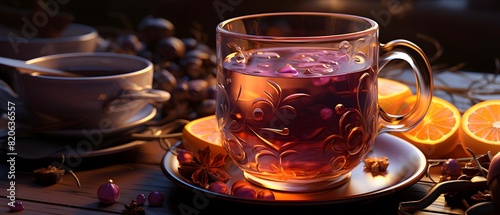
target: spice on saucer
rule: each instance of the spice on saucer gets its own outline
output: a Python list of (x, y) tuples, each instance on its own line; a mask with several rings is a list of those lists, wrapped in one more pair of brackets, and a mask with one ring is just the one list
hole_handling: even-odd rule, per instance
[(390, 163), (388, 160), (388, 157), (379, 157), (381, 158), (373, 157), (368, 157), (364, 159), (365, 169), (366, 169), (373, 173), (385, 172), (387, 169)]
[(178, 169), (180, 175), (189, 180), (197, 186), (205, 188), (209, 183), (217, 181), (228, 182), (231, 176), (223, 169), (226, 163), (225, 160), (227, 155), (218, 154), (212, 157), (211, 158), (210, 152), (210, 148), (207, 146), (206, 148), (198, 150), (198, 154), (189, 162), (180, 162), (180, 166)]

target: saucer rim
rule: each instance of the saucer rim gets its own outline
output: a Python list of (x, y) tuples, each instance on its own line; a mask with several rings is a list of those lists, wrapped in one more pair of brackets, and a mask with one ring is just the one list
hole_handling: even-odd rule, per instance
[[(85, 153), (81, 153), (75, 154), (74, 151), (70, 151), (64, 156), (84, 158), (96, 157), (119, 153), (138, 147), (149, 142), (145, 140), (134, 140), (132, 141), (99, 149), (89, 151)], [(115, 130), (111, 133), (107, 133), (107, 135), (115, 135), (119, 132), (122, 132), (133, 129), (149, 121), (155, 117), (158, 112), (157, 108), (150, 104), (148, 106), (143, 108), (141, 111), (145, 111), (151, 109), (148, 114), (140, 119), (133, 122), (135, 124), (125, 128), (119, 128), (119, 130)], [(21, 154), (17, 155), (21, 158), (28, 159), (53, 158), (61, 158), (61, 153), (57, 152), (50, 155), (43, 157), (35, 157), (37, 158), (29, 157), (23, 157)], [(75, 136), (70, 133), (61, 134), (57, 132), (57, 134), (47, 134), (48, 135), (71, 136)], [(66, 146), (71, 144), (65, 144), (57, 143), (56, 145)], [(0, 150), (4, 148), (3, 143), (0, 147)], [(69, 131), (75, 132), (77, 130), (73, 129)], [(65, 149), (61, 146), (61, 150)], [(82, 132), (80, 128), (79, 132)]]
[[(107, 129), (100, 129), (103, 134), (110, 136), (127, 130), (132, 129), (147, 122), (152, 119), (157, 115), (158, 111), (152, 104), (148, 104), (140, 110), (137, 114), (131, 117), (121, 125), (117, 126)], [(43, 132), (38, 132), (38, 134), (49, 135), (72, 136), (76, 136), (80, 135), (82, 130), (91, 130), (96, 128), (81, 128), (77, 129), (62, 129)], [(137, 115), (144, 114), (144, 116), (132, 122), (131, 119), (138, 118)]]

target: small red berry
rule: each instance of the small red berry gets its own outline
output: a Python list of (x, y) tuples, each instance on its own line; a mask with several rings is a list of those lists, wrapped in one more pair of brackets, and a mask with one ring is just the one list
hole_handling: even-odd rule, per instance
[(451, 158), (446, 161), (443, 164), (441, 168), (442, 175), (446, 175), (457, 178), (458, 177), (462, 175), (462, 170), (461, 166), (457, 160), (452, 158)]
[(139, 205), (144, 205), (146, 201), (147, 198), (146, 197), (144, 194), (139, 194), (136, 198), (136, 204)]
[(164, 196), (162, 192), (154, 191), (152, 191), (148, 196), (148, 201), (150, 206), (161, 206), (163, 204), (164, 200)]
[(19, 201), (16, 201), (11, 204), (9, 202), (9, 209), (11, 212), (15, 212), (22, 211), (24, 210), (24, 206), (23, 203)]

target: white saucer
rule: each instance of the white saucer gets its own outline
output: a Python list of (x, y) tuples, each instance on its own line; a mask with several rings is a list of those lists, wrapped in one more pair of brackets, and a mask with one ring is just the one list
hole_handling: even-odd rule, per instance
[[(60, 158), (62, 153), (67, 157), (77, 158), (78, 157), (93, 157), (107, 155), (122, 152), (143, 145), (149, 141), (137, 140), (121, 143), (110, 144), (105, 138), (115, 138), (109, 134), (119, 135), (121, 133), (128, 133), (151, 119), (156, 115), (157, 111), (152, 105), (148, 105), (136, 115), (128, 120), (128, 122), (119, 127), (107, 130), (100, 131), (105, 139), (97, 140), (101, 137), (93, 132), (90, 137), (82, 136), (82, 129), (76, 130), (61, 130), (44, 133), (48, 136), (33, 136), (16, 138), (16, 148), (17, 156), (26, 159)], [(7, 148), (6, 141), (1, 144), (1, 148)]]
[[(248, 203), (278, 205), (307, 205), (330, 204), (338, 204), (352, 202), (363, 201), (386, 195), (410, 186), (417, 182), (425, 175), (427, 164), (427, 160), (423, 153), (410, 143), (392, 135), (383, 133), (376, 138), (373, 150), (368, 156), (371, 157), (380, 157), (384, 156), (388, 157), (390, 164), (386, 172), (387, 173), (375, 175), (370, 172), (365, 171), (363, 161), (354, 169), (348, 182), (337, 188), (332, 189), (319, 192), (301, 193), (274, 191), (275, 200), (250, 199), (239, 198), (234, 196), (216, 193), (203, 188), (198, 187), (192, 184), (178, 173), (179, 164), (175, 155), (171, 152), (175, 147), (166, 153), (161, 163), (162, 170), (167, 178), (178, 185), (186, 189), (199, 191), (213, 196), (217, 198), (233, 201)], [(229, 189), (236, 180), (246, 180), (243, 175), (242, 171), (237, 168), (230, 160), (227, 166), (227, 171), (231, 176), (231, 180), (227, 182)], [(180, 147), (180, 143), (175, 146)], [(256, 187), (258, 190), (262, 188)]]
[[(148, 104), (141, 110), (136, 114), (130, 118), (121, 125), (106, 129), (101, 129), (99, 130), (102, 134), (107, 135), (111, 135), (118, 134), (136, 127), (152, 119), (157, 113), (157, 109), (153, 107), (153, 105)], [(93, 129), (59, 129), (57, 130), (53, 130), (47, 131), (39, 132), (37, 133), (47, 135), (68, 136), (82, 136), (82, 130), (95, 130)]]

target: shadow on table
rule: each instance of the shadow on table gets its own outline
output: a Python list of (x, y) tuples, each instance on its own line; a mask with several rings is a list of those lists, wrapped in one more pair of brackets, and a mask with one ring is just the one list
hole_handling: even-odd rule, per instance
[(215, 198), (210, 198), (198, 191), (193, 192), (176, 186), (170, 193), (172, 194), (167, 197), (170, 203), (169, 207), (178, 214), (250, 214), (254, 215), (271, 214), (316, 214), (319, 212), (327, 214), (337, 214), (386, 215), (397, 214), (397, 207), (399, 202), (404, 201), (408, 201), (421, 199), (431, 187), (426, 184), (416, 184), (408, 188), (382, 197), (380, 197), (369, 201), (338, 204), (306, 205), (260, 205), (238, 202), (229, 201)]

